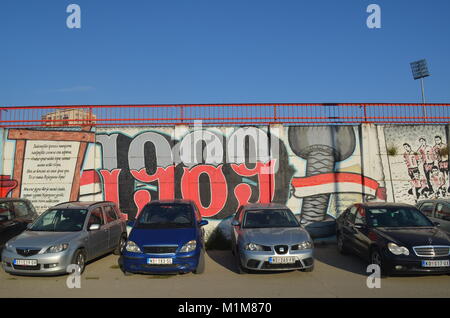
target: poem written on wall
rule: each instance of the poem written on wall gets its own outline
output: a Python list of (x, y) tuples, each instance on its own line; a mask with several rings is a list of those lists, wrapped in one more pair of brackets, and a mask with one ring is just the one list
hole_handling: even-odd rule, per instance
[(65, 201), (69, 201), (75, 170), (80, 143), (68, 141), (34, 141), (28, 140), (24, 158), (22, 186), (21, 192), (23, 197), (31, 201), (40, 214), (50, 207)]

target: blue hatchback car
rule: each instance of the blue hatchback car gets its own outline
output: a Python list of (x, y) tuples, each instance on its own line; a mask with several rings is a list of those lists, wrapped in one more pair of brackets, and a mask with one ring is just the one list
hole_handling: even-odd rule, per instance
[(122, 251), (120, 262), (121, 268), (124, 273), (183, 273), (192, 272), (199, 274), (204, 271), (205, 265), (204, 231), (203, 226), (209, 223), (203, 220), (194, 202), (185, 200), (172, 200), (170, 201), (153, 201), (145, 205), (138, 217), (134, 222), (126, 244)]

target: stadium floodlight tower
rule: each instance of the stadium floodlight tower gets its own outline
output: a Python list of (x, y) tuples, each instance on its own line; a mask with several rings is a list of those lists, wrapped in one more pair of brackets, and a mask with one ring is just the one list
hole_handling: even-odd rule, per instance
[[(422, 101), (423, 104), (425, 104), (424, 84), (423, 79), (426, 77), (430, 76), (426, 60), (422, 59), (417, 61), (410, 63), (413, 75), (414, 80), (420, 79), (421, 83)], [(427, 115), (425, 105), (423, 105), (423, 114), (425, 119)]]

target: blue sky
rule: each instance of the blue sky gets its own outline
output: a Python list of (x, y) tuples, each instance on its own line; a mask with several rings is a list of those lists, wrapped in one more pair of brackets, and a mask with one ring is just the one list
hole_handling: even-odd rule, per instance
[[(104, 0), (42, 0), (38, 1), (2, 0), (0, 6), (0, 105), (137, 104), (303, 102), (420, 102), (420, 83), (412, 79), (409, 62), (426, 57), (432, 75), (425, 80), (427, 102), (450, 102), (450, 0), (340, 0), (160, 0), (132, 0), (128, 1)], [(71, 3), (80, 4), (82, 28), (78, 30), (66, 28), (66, 7)], [(380, 4), (382, 12), (382, 29), (368, 29), (366, 7), (372, 3)]]

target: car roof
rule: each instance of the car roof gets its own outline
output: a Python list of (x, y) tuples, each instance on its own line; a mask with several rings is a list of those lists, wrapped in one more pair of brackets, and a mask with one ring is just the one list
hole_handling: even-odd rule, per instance
[(114, 204), (114, 202), (108, 201), (68, 201), (70, 202), (65, 202), (57, 204), (58, 205), (53, 206), (53, 208), (67, 209), (78, 208), (88, 208), (95, 205), (102, 204)]
[(28, 199), (18, 198), (0, 198), (0, 202), (16, 201), (20, 201), (31, 202)]
[(448, 198), (440, 198), (438, 199), (429, 199), (421, 200), (417, 203), (419, 204), (427, 202), (428, 203), (446, 203), (450, 204), (450, 199)]
[(368, 208), (379, 208), (398, 207), (407, 207), (411, 208), (411, 207), (415, 208), (415, 206), (410, 204), (404, 203), (384, 202), (366, 202), (362, 203), (357, 203), (353, 205), (356, 205)]
[(147, 205), (162, 204), (193, 204), (195, 205), (194, 201), (185, 199), (174, 199), (170, 200), (154, 200), (148, 203), (147, 204)]
[(271, 209), (288, 209), (288, 207), (282, 204), (276, 203), (252, 203), (243, 206), (243, 210), (257, 210), (266, 209), (264, 210)]

